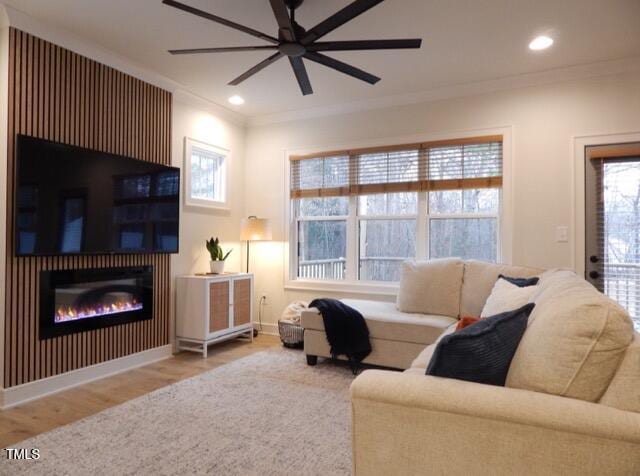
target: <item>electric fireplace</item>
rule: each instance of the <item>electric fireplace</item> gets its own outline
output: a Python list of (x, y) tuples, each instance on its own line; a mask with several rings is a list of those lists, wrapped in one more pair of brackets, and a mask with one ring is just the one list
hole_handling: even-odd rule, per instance
[(40, 272), (40, 339), (44, 339), (152, 318), (153, 314), (153, 266), (148, 266), (135, 267), (45, 271)]

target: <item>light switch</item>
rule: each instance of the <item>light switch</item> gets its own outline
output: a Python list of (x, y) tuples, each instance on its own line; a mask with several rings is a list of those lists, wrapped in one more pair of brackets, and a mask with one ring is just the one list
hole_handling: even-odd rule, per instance
[(556, 241), (560, 243), (564, 243), (568, 242), (568, 227), (566, 226), (557, 226), (556, 231)]

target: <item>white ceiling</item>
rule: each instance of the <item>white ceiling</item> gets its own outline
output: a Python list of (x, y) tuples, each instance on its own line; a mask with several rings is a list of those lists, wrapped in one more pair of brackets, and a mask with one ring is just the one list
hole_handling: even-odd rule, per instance
[[(166, 6), (157, 0), (0, 0), (35, 18), (89, 40), (182, 84), (190, 91), (248, 116), (254, 116), (382, 98), (387, 96), (426, 91), (437, 88), (640, 55), (640, 0), (387, 0), (326, 36), (324, 40), (333, 40), (422, 37), (423, 45), (420, 50), (392, 51), (342, 52), (328, 54), (382, 77), (382, 81), (372, 86), (305, 60), (315, 94), (305, 97), (301, 95), (288, 61), (282, 59), (235, 88), (226, 83), (268, 56), (265, 52), (226, 53), (212, 55), (170, 56), (167, 49), (268, 44), (259, 39)], [(277, 25), (267, 0), (181, 0), (188, 4), (275, 36)], [(349, 4), (351, 0), (306, 0), (297, 12), (297, 21), (307, 29)], [(534, 53), (526, 48), (531, 38), (540, 33), (550, 34), (557, 41), (549, 51)], [(241, 107), (230, 106), (226, 100), (232, 94), (240, 94), (248, 101)]]

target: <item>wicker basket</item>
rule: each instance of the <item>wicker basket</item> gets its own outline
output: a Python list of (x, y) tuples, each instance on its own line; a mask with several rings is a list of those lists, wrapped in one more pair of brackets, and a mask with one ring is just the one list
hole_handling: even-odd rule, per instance
[(279, 320), (278, 323), (279, 334), (282, 342), (285, 347), (294, 348), (302, 348), (304, 339), (304, 330), (300, 324), (289, 320)]

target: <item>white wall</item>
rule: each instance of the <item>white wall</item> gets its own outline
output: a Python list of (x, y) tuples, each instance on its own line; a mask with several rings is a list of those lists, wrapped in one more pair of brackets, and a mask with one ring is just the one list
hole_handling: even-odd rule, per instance
[[(184, 165), (184, 148), (185, 136), (229, 150), (228, 165), (230, 176), (229, 196), (230, 211), (224, 211), (193, 207), (189, 207), (184, 204), (184, 170), (181, 171), (181, 182), (180, 253), (171, 257), (172, 275), (176, 276), (209, 271), (209, 257), (205, 247), (205, 240), (211, 237), (219, 237), (225, 250), (233, 249), (226, 261), (226, 271), (240, 271), (244, 264), (241, 245), (239, 241), (240, 221), (245, 216), (245, 205), (244, 182), (245, 177), (244, 156), (245, 130), (242, 124), (224, 117), (223, 113), (204, 102), (193, 98), (186, 94), (178, 92), (174, 94), (173, 107), (172, 140), (172, 157), (173, 165), (182, 169)], [(175, 279), (172, 279), (172, 293), (175, 286)]]
[(173, 270), (176, 275), (207, 271), (209, 267), (209, 259), (205, 247), (205, 240), (213, 236), (219, 237), (225, 249), (234, 248), (227, 261), (226, 269), (230, 271), (239, 271), (243, 265), (239, 240), (240, 222), (245, 215), (244, 172), (244, 151), (245, 133), (244, 126), (225, 119), (204, 104), (199, 104), (195, 101), (189, 101), (182, 95), (174, 95), (172, 134), (172, 157), (173, 165), (182, 169), (184, 164), (184, 141), (187, 137), (230, 150), (228, 168), (230, 175), (229, 200), (230, 210), (226, 211), (186, 206), (184, 202), (184, 172), (181, 170), (182, 185), (180, 233), (180, 254), (174, 256), (172, 264)]
[[(309, 299), (327, 293), (290, 291), (284, 290), (285, 214), (286, 198), (284, 154), (286, 150), (325, 149), (369, 143), (392, 143), (403, 137), (420, 135), (449, 134), (453, 137), (462, 132), (497, 127), (511, 127), (513, 132), (512, 167), (513, 203), (513, 263), (541, 267), (574, 267), (574, 180), (573, 137), (580, 135), (640, 131), (640, 72), (530, 87), (486, 94), (293, 122), (251, 127), (248, 131), (246, 153), (246, 207), (250, 213), (272, 218), (274, 222), (274, 242), (256, 244), (254, 256), (260, 254), (260, 261), (252, 263), (256, 278), (256, 292), (268, 294), (269, 305), (265, 309), (265, 321), (275, 322), (286, 303), (296, 299)], [(570, 226), (570, 243), (557, 243), (554, 230), (561, 225)]]

